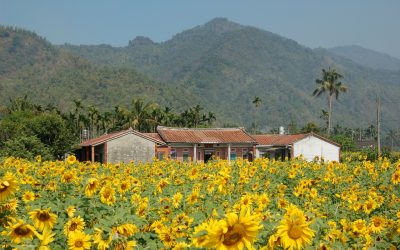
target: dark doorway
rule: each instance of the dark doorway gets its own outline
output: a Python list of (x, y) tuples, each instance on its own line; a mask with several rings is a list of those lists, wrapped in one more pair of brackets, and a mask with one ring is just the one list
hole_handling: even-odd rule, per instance
[(214, 154), (214, 150), (211, 150), (207, 149), (205, 150), (204, 151), (204, 161), (205, 163), (209, 161), (213, 156)]

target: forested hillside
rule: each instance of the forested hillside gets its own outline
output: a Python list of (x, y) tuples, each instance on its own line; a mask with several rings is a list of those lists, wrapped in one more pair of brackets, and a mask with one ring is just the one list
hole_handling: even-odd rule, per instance
[[(265, 126), (287, 125), (292, 120), (300, 124), (306, 121), (320, 121), (321, 109), (326, 108), (325, 98), (315, 99), (311, 94), (315, 87), (315, 79), (321, 76), (321, 68), (334, 67), (345, 76), (344, 82), (350, 87), (348, 93), (340, 97), (337, 103), (334, 103), (334, 123), (338, 122), (351, 126), (375, 123), (375, 94), (380, 94), (384, 100), (393, 101), (400, 97), (399, 81), (400, 71), (376, 70), (362, 66), (323, 49), (312, 50), (293, 41), (267, 31), (234, 23), (222, 18), (217, 18), (205, 24), (178, 34), (166, 42), (156, 43), (147, 38), (138, 37), (129, 42), (129, 46), (116, 48), (107, 45), (93, 46), (63, 46), (66, 50), (82, 56), (97, 64), (134, 68), (159, 81), (182, 85), (201, 98), (201, 104), (214, 111), (227, 122), (246, 124), (257, 119)], [(392, 120), (398, 116), (400, 111), (394, 106), (387, 105), (382, 107), (383, 118), (393, 126)], [(254, 96), (259, 96), (263, 102), (256, 114), (251, 101)]]
[[(83, 58), (61, 50), (52, 45), (44, 39), (31, 32), (7, 27), (0, 27), (0, 106), (8, 103), (10, 98), (20, 97), (26, 95), (32, 100), (44, 104), (50, 104), (56, 106), (65, 111), (73, 106), (73, 100), (80, 99), (88, 105), (94, 105), (102, 109), (111, 110), (117, 105), (128, 105), (134, 97), (146, 98), (161, 104), (169, 105), (176, 104), (187, 106), (191, 103), (184, 98), (188, 95), (181, 94), (185, 90), (168, 88), (163, 84), (154, 81), (133, 69), (109, 67), (94, 65)], [(180, 102), (176, 102), (178, 94)]]
[[(400, 98), (400, 71), (377, 70), (362, 66), (323, 49), (314, 50), (303, 46), (294, 41), (269, 32), (252, 27), (243, 26), (222, 18), (217, 18), (205, 24), (178, 34), (169, 40), (161, 43), (156, 43), (145, 37), (138, 37), (130, 41), (126, 47), (114, 47), (106, 45), (77, 46), (73, 45), (53, 46), (31, 32), (2, 28), (0, 46), (0, 61), (6, 64), (2, 69), (0, 77), (1, 99), (3, 103), (8, 97), (26, 94), (32, 95), (35, 99), (67, 107), (71, 105), (73, 99), (80, 98), (104, 109), (111, 108), (116, 105), (129, 103), (133, 96), (142, 96), (181, 111), (198, 104), (217, 115), (216, 125), (244, 126), (248, 127), (253, 123), (257, 124), (258, 128), (265, 131), (281, 125), (286, 126), (293, 122), (301, 126), (311, 121), (322, 125), (321, 110), (326, 108), (326, 97), (317, 98), (312, 96), (316, 78), (321, 78), (321, 68), (336, 68), (344, 77), (343, 81), (349, 88), (348, 93), (341, 95), (333, 105), (333, 124), (339, 123), (345, 126), (367, 126), (375, 123), (375, 98), (378, 93), (387, 104), (382, 104), (382, 113), (383, 128), (397, 128), (396, 120), (400, 115), (400, 110), (393, 103)], [(258, 108), (253, 104), (253, 100), (257, 96), (262, 100)]]
[(400, 70), (400, 59), (393, 57), (389, 55), (372, 50), (368, 49), (358, 46), (352, 45), (354, 46), (343, 46), (331, 48), (330, 47), (329, 51), (340, 56), (347, 58), (359, 64), (376, 69)]

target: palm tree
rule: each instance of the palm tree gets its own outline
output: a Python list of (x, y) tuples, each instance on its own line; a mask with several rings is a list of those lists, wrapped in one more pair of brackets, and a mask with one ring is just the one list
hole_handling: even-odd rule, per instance
[(256, 108), (260, 107), (260, 106), (262, 102), (261, 98), (257, 96), (255, 96), (252, 102), (255, 106)]
[[(252, 102), (254, 104), (256, 109), (258, 109), (261, 105), (262, 101), (260, 97), (256, 96), (255, 96)], [(255, 114), (254, 117), (254, 123), (252, 125), (252, 132), (254, 135), (257, 129), (257, 124)]]
[(333, 97), (334, 95), (337, 100), (339, 96), (340, 91), (341, 92), (345, 93), (348, 88), (339, 80), (344, 77), (334, 69), (329, 68), (328, 70), (322, 69), (322, 79), (316, 79), (315, 81), (318, 87), (314, 90), (313, 95), (318, 97), (319, 96), (323, 93), (327, 93), (328, 101), (328, 123), (327, 134), (329, 137), (330, 133), (331, 123), (332, 107), (332, 103)]
[(151, 102), (145, 102), (145, 100), (141, 99), (133, 99), (132, 102), (132, 108), (130, 113), (129, 126), (137, 130), (142, 132), (147, 131), (148, 128), (145, 126), (149, 124), (148, 123), (150, 119), (150, 114), (155, 107), (155, 104)]

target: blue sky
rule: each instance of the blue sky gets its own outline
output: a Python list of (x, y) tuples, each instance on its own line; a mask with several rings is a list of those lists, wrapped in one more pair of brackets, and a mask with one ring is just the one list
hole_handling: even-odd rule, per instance
[(292, 39), (308, 47), (331, 47), (343, 45), (360, 45), (364, 47), (387, 53), (400, 59), (400, 1), (394, 0), (292, 0), (263, 1), (259, 0), (168, 0), (117, 0), (113, 1), (97, 0), (38, 0), (34, 1), (24, 0), (0, 0), (0, 24), (15, 26), (31, 30), (55, 44), (71, 43), (76, 44), (110, 44), (116, 46), (127, 46), (128, 41), (139, 35), (146, 36), (157, 42), (168, 40), (174, 35), (182, 31), (204, 23), (216, 17), (225, 17), (237, 23), (258, 27)]

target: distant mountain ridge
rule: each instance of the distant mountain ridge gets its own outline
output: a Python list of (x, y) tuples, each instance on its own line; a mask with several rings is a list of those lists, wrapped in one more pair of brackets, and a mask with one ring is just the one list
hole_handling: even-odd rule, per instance
[[(292, 120), (298, 123), (305, 121), (320, 121), (319, 117), (321, 110), (326, 108), (325, 98), (315, 99), (311, 94), (315, 86), (315, 79), (321, 76), (321, 68), (336, 67), (345, 77), (344, 82), (349, 84), (350, 91), (341, 97), (334, 105), (334, 121), (354, 126), (360, 123), (373, 123), (375, 115), (371, 112), (375, 104), (373, 98), (382, 90), (387, 98), (392, 99), (399, 95), (399, 72), (388, 72), (367, 68), (323, 49), (314, 50), (301, 45), (294, 41), (264, 30), (235, 23), (223, 18), (216, 18), (204, 24), (182, 32), (162, 43), (156, 43), (148, 39), (135, 39), (126, 47), (75, 46), (62, 46), (68, 51), (84, 57), (96, 64), (134, 68), (156, 80), (184, 88), (200, 98), (200, 104), (216, 112), (219, 118), (230, 123), (248, 124), (258, 119), (258, 123), (268, 126), (276, 126), (288, 124)], [(259, 111), (255, 110), (251, 102), (253, 96), (259, 96), (264, 101)], [(386, 114), (391, 117), (397, 111), (392, 107), (387, 109)], [(255, 112), (261, 113), (257, 119)], [(140, 40), (148, 42), (136, 42)]]
[[(206, 23), (184, 31), (164, 42), (157, 43), (148, 38), (138, 37), (132, 40), (124, 47), (113, 47), (109, 45), (76, 45), (50, 46), (64, 58), (69, 73), (61, 74), (56, 70), (56, 79), (61, 79), (59, 86), (63, 86), (62, 93), (71, 88), (72, 93), (64, 96), (59, 93), (60, 89), (49, 86), (49, 79), (32, 74), (39, 79), (35, 84), (45, 93), (64, 103), (70, 102), (73, 95), (105, 108), (128, 101), (131, 96), (145, 96), (162, 104), (166, 104), (178, 110), (199, 104), (217, 115), (217, 125), (249, 126), (255, 122), (263, 131), (281, 125), (286, 126), (293, 121), (301, 126), (310, 121), (322, 124), (320, 117), (322, 109), (326, 109), (326, 98), (314, 98), (311, 94), (315, 87), (315, 79), (320, 77), (322, 68), (334, 67), (345, 76), (344, 82), (349, 86), (349, 92), (341, 96), (334, 104), (333, 122), (348, 126), (361, 126), (374, 124), (375, 116), (375, 97), (377, 93), (386, 100), (393, 101), (400, 98), (400, 72), (367, 68), (324, 49), (311, 49), (301, 45), (294, 41), (264, 30), (235, 23), (223, 18), (218, 18)], [(395, 107), (382, 105), (382, 118), (388, 121), (393, 120), (400, 116), (400, 111)], [(9, 89), (6, 96), (16, 95), (14, 78), (1, 78), (9, 73), (0, 75), (0, 87), (5, 86)], [(256, 95), (263, 101), (259, 108), (255, 108), (252, 101)], [(18, 81), (19, 86), (28, 85), (33, 77), (28, 77)], [(2, 56), (2, 47), (4, 43), (0, 42), (0, 61), (8, 55)], [(394, 121), (384, 126), (397, 126)], [(82, 63), (74, 66), (74, 60)], [(43, 96), (40, 91), (37, 96)]]
[(400, 70), (400, 59), (391, 56), (387, 54), (364, 48), (360, 46), (354, 45), (349, 46), (341, 46), (328, 49), (331, 52), (335, 54), (349, 59), (359, 64), (364, 66), (369, 67), (376, 69)]
[(133, 97), (146, 97), (161, 104), (168, 104), (175, 100), (174, 95), (182, 91), (169, 89), (133, 69), (115, 68), (95, 65), (83, 58), (62, 50), (52, 45), (44, 39), (29, 31), (4, 26), (0, 26), (0, 105), (6, 105), (10, 98), (26, 95), (31, 99), (40, 103), (56, 105), (64, 111), (72, 107), (74, 99), (83, 99), (87, 105), (94, 105), (104, 109), (113, 109), (115, 105), (128, 105)]

